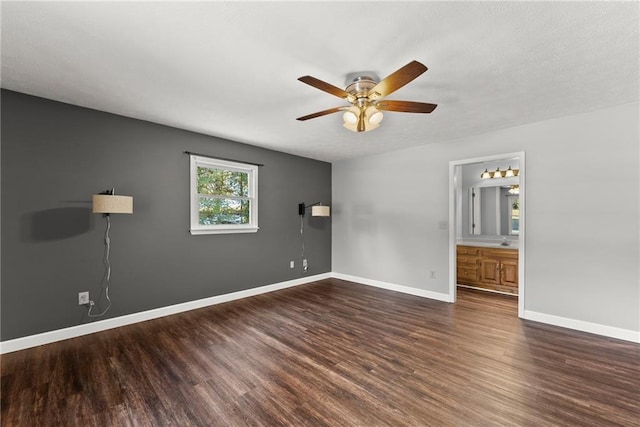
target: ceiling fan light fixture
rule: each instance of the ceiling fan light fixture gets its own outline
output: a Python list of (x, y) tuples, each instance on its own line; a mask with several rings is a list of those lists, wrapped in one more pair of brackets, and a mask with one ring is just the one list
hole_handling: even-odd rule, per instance
[(378, 123), (374, 123), (366, 122), (364, 131), (369, 131), (377, 128), (379, 125)]
[(378, 127), (383, 118), (383, 111), (388, 111), (408, 113), (430, 113), (436, 108), (437, 104), (410, 101), (390, 100), (380, 100), (412, 81), (427, 70), (426, 66), (414, 60), (389, 75), (380, 81), (375, 77), (368, 74), (359, 74), (354, 77), (344, 90), (340, 88), (308, 75), (298, 78), (299, 81), (342, 99), (350, 103), (351, 107), (336, 107), (299, 117), (296, 120), (303, 121), (342, 111), (343, 115), (343, 126), (351, 131), (364, 132), (372, 130)]
[[(379, 127), (379, 123), (382, 118), (382, 113), (378, 111), (374, 106), (370, 106), (365, 109), (364, 107), (353, 106), (343, 114), (344, 126), (345, 128), (354, 132), (366, 132)], [(372, 120), (371, 119), (376, 113), (380, 114)], [(357, 118), (353, 121), (353, 117)]]
[(358, 121), (358, 114), (351, 109), (348, 110), (343, 113), (343, 120), (345, 124), (356, 124)]
[(366, 113), (367, 119), (370, 125), (376, 125), (378, 124), (382, 121), (383, 117), (383, 113), (371, 105), (370, 107), (368, 107), (365, 113)]
[(349, 123), (345, 122), (343, 125), (345, 128), (354, 132), (357, 132), (357, 123)]

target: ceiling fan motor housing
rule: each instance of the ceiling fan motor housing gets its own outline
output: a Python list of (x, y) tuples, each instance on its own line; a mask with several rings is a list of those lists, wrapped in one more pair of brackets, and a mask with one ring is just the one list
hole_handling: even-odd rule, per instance
[(373, 78), (369, 76), (358, 76), (353, 79), (352, 83), (347, 86), (346, 91), (347, 92), (359, 98), (367, 97), (367, 95), (372, 88), (375, 87), (378, 82)]

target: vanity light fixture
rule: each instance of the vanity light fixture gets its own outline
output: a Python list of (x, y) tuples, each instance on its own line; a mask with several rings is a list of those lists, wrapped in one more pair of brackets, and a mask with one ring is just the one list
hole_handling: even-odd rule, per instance
[(514, 177), (519, 175), (519, 169), (512, 169), (510, 165), (507, 169), (501, 171), (499, 167), (494, 171), (489, 172), (486, 167), (484, 172), (480, 175), (481, 179), (504, 178), (510, 177)]
[(508, 191), (509, 195), (519, 195), (519, 185), (511, 185), (509, 190)]

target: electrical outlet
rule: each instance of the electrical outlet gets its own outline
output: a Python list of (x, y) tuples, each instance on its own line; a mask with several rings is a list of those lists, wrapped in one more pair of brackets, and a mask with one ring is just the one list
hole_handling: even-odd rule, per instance
[(432, 279), (436, 279), (436, 271), (432, 270), (430, 273), (430, 278)]
[(86, 292), (79, 292), (78, 295), (78, 305), (84, 305), (89, 304), (90, 299), (89, 298), (89, 293), (88, 291)]
[(439, 221), (438, 225), (439, 227), (439, 229), (443, 229), (444, 230), (448, 229), (448, 222), (446, 221)]
[(290, 269), (296, 268), (295, 267), (295, 263), (294, 261), (290, 261)]

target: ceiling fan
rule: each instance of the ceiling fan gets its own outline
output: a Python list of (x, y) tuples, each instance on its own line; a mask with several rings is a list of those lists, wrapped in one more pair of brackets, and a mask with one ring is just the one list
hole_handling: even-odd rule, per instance
[(368, 131), (377, 128), (383, 117), (382, 111), (421, 113), (430, 113), (438, 106), (436, 104), (408, 101), (382, 99), (410, 82), (426, 71), (427, 67), (419, 62), (414, 60), (380, 81), (376, 81), (374, 77), (364, 75), (355, 77), (351, 83), (344, 90), (308, 75), (297, 79), (302, 82), (347, 101), (352, 105), (332, 108), (297, 118), (300, 122), (338, 112), (343, 112), (344, 127), (355, 132)]

